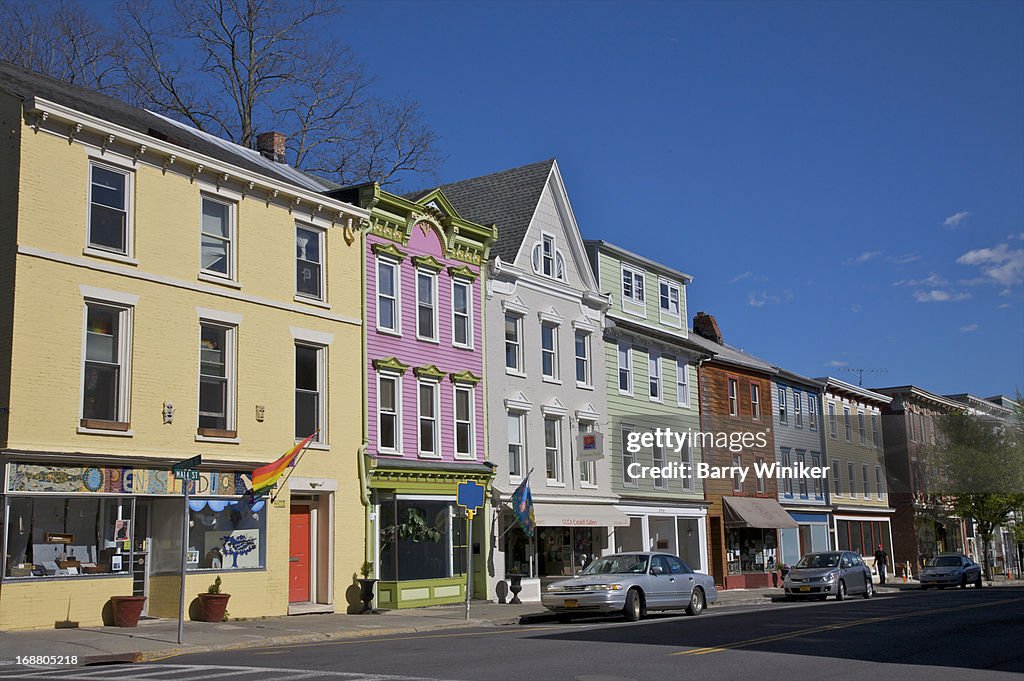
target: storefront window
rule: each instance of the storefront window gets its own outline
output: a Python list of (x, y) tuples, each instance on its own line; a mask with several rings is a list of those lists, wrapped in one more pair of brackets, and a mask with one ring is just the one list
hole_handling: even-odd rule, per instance
[(247, 499), (236, 501), (220, 499), (191, 499), (189, 503), (189, 542), (187, 558), (187, 565), (190, 570), (222, 570), (263, 568), (265, 564), (266, 518), (265, 500), (251, 502)]
[(132, 500), (128, 498), (102, 497), (65, 497), (48, 496), (44, 497), (8, 497), (7, 551), (5, 577), (24, 578), (56, 576), (63, 577), (104, 574), (128, 574), (131, 565), (132, 525)]
[(571, 576), (582, 570), (600, 554), (602, 546), (599, 533), (604, 530), (586, 528), (541, 527), (538, 533), (538, 552), (539, 574), (543, 576)]
[(464, 519), (458, 517), (453, 502), (448, 500), (405, 499), (400, 497), (381, 500), (379, 513), (380, 575), (383, 580), (394, 581), (446, 578), (465, 571), (465, 558)]
[(774, 572), (777, 564), (776, 531), (771, 529), (745, 528), (732, 528), (727, 530), (727, 553), (729, 574)]
[(853, 551), (863, 556), (873, 556), (878, 544), (882, 544), (891, 559), (892, 553), (889, 537), (889, 528), (887, 523), (878, 521), (860, 521), (836, 520), (837, 549)]
[(528, 537), (516, 523), (515, 518), (509, 513), (505, 518), (505, 527), (512, 525), (517, 525), (504, 534), (505, 548), (505, 568), (506, 574), (519, 574), (525, 577), (532, 578), (537, 576), (535, 559), (536, 553), (535, 539)]

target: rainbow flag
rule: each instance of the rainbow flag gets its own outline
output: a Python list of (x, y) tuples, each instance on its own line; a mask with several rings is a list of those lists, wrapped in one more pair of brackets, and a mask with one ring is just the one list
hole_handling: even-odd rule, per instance
[(274, 486), (278, 480), (288, 467), (295, 465), (298, 456), (317, 434), (315, 433), (307, 437), (288, 451), (281, 457), (275, 461), (255, 469), (252, 474), (250, 493), (255, 496)]

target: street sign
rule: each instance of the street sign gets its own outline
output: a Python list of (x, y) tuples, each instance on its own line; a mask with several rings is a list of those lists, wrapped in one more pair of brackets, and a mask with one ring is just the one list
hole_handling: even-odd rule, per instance
[(457, 505), (467, 509), (471, 518), (473, 513), (484, 505), (484, 500), (485, 488), (481, 485), (472, 481), (458, 483), (457, 490)]
[[(177, 472), (194, 468), (202, 463), (202, 459), (201, 455), (197, 455), (187, 460), (184, 460), (172, 465), (171, 470), (177, 473)], [(199, 479), (197, 478), (188, 478), (191, 479)]]
[(173, 471), (175, 477), (178, 479), (190, 481), (198, 481), (200, 478), (200, 473), (198, 470), (190, 469), (177, 469)]

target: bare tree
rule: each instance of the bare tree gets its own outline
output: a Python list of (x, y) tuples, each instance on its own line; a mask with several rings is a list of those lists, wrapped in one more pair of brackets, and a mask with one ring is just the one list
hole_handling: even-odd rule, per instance
[(120, 39), (89, 15), (85, 5), (77, 0), (60, 0), (48, 3), (28, 3), (11, 0), (0, 0), (0, 58), (64, 81), (104, 92), (116, 91), (120, 83), (119, 56), (121, 49)]

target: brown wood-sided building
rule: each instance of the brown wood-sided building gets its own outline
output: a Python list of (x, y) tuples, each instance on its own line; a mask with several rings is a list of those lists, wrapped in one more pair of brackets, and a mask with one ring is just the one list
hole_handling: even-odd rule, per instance
[[(779, 529), (799, 527), (778, 502), (778, 484), (776, 478), (756, 475), (755, 464), (773, 464), (776, 460), (772, 428), (773, 402), (770, 378), (778, 372), (769, 363), (725, 344), (715, 317), (701, 312), (694, 317), (691, 339), (715, 356), (702, 363), (698, 372), (702, 437), (715, 439), (714, 445), (704, 441), (704, 461), (709, 464), (710, 477), (703, 480), (707, 511), (710, 572), (720, 588), (756, 588), (776, 585), (779, 560)], [(729, 474), (731, 468), (747, 470), (746, 478)]]

